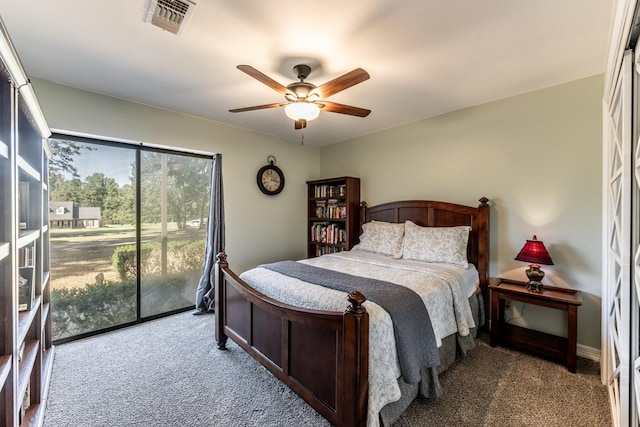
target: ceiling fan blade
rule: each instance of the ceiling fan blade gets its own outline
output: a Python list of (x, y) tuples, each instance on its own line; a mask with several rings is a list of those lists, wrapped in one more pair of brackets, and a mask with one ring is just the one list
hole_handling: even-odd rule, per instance
[(281, 103), (274, 103), (272, 104), (268, 104), (249, 107), (239, 108), (235, 109), (231, 109), (228, 111), (234, 113), (241, 112), (252, 111), (256, 110), (272, 108), (280, 107), (286, 105), (286, 102), (285, 104)]
[(285, 86), (279, 83), (268, 76), (249, 65), (238, 65), (237, 68), (242, 71), (266, 85), (273, 89), (280, 94), (285, 95), (291, 93)]
[(366, 117), (370, 114), (371, 110), (366, 109), (332, 102), (326, 101), (322, 101), (321, 104), (325, 104), (321, 111), (325, 111), (361, 117)]
[(296, 120), (294, 123), (294, 129), (298, 130), (301, 129), (306, 128), (307, 122), (307, 120), (303, 119), (299, 119), (301, 120)]
[(332, 95), (366, 80), (370, 78), (369, 74), (361, 68), (358, 68), (324, 84), (315, 89), (320, 93), (322, 98), (326, 98)]

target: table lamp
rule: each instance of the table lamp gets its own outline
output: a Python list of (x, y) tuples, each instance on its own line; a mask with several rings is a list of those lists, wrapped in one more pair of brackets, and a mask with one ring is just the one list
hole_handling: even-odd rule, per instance
[(527, 262), (531, 263), (526, 271), (526, 274), (529, 280), (527, 286), (528, 290), (541, 293), (544, 291), (543, 286), (541, 282), (545, 274), (540, 268), (540, 264), (549, 265), (554, 265), (542, 241), (538, 241), (536, 236), (534, 235), (532, 239), (527, 241), (519, 253), (515, 258), (515, 260)]

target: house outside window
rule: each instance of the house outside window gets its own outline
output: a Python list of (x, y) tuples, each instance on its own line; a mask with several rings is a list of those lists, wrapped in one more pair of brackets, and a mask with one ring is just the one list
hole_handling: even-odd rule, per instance
[(101, 225), (101, 211), (100, 207), (73, 207), (73, 202), (69, 201), (60, 202), (54, 201), (50, 201), (50, 226), (52, 229), (61, 228), (99, 228)]

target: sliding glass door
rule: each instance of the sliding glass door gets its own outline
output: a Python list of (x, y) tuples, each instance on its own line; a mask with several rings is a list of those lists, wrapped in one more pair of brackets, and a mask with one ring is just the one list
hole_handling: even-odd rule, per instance
[(193, 305), (199, 278), (202, 273), (205, 250), (206, 225), (210, 198), (209, 191), (211, 168), (211, 161), (182, 155), (153, 152), (144, 152), (141, 159), (140, 191), (141, 209), (140, 208), (142, 238), (140, 268), (141, 300), (141, 315), (145, 317), (178, 309)]
[(51, 141), (53, 156), (50, 181), (50, 201), (52, 312), (52, 338), (59, 342), (100, 332), (193, 307), (195, 293), (203, 265), (211, 167), (211, 157), (59, 135), (54, 135)]

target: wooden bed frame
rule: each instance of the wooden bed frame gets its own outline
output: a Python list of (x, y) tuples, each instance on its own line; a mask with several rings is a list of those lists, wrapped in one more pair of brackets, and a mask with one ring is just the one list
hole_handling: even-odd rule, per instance
[[(230, 268), (224, 252), (219, 254), (215, 269), (215, 338), (219, 349), (224, 349), (229, 337), (292, 389), (334, 426), (365, 426), (367, 417), (368, 383), (368, 314), (362, 305), (366, 298), (356, 290), (348, 296), (349, 304), (345, 312), (333, 312), (304, 309), (281, 303), (257, 291), (240, 279)], [(486, 306), (489, 300), (487, 296), (489, 256), (489, 212), (488, 199), (483, 197), (478, 208), (444, 202), (419, 200), (387, 203), (372, 207), (362, 204), (361, 223), (374, 220), (401, 223), (409, 219), (422, 226), (471, 226), (468, 248), (468, 260), (477, 267), (480, 278), (480, 285)]]

